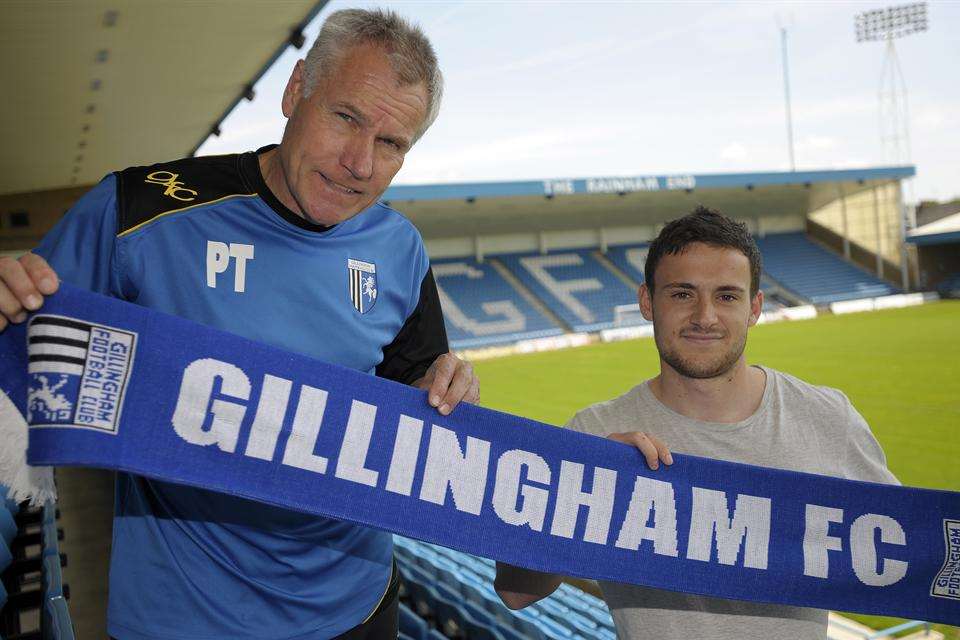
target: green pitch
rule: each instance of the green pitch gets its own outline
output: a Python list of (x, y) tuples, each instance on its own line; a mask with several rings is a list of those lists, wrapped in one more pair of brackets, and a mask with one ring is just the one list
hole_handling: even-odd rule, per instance
[[(866, 419), (886, 453), (890, 470), (906, 485), (960, 491), (960, 349), (960, 301), (945, 301), (918, 307), (839, 316), (825, 316), (812, 320), (762, 325), (750, 330), (747, 348), (748, 361), (780, 369), (814, 384), (831, 386), (843, 390)], [(476, 362), (475, 366), (481, 381), (482, 405), (553, 424), (564, 424), (579, 408), (620, 394), (659, 371), (659, 363), (652, 338)], [(892, 620), (855, 616), (875, 628), (889, 627)], [(955, 630), (939, 627), (949, 638), (960, 637)]]

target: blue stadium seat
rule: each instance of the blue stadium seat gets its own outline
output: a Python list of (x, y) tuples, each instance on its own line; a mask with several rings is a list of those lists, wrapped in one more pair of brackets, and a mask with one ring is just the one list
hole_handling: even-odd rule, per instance
[(583, 615), (574, 611), (569, 611), (565, 618), (568, 628), (575, 632), (591, 637), (595, 636), (600, 628), (600, 624), (591, 618)]
[(428, 635), (427, 640), (449, 640), (441, 632), (435, 629), (431, 629)]
[(944, 298), (960, 298), (960, 273), (952, 273), (939, 282), (936, 289), (940, 296)]
[(43, 557), (41, 573), (41, 581), (44, 598), (49, 598), (63, 596), (62, 574), (59, 555), (48, 555)]
[(15, 515), (18, 513), (19, 507), (18, 503), (9, 497), (9, 489), (6, 485), (0, 484), (0, 498), (8, 510)]
[(44, 630), (44, 638), (48, 638), (51, 640), (75, 640), (75, 636), (65, 599), (62, 596), (48, 599), (44, 603), (42, 614), (42, 622)]
[(644, 266), (649, 246), (648, 244), (631, 246), (622, 246), (608, 247), (606, 257), (638, 285), (644, 283)]
[(9, 510), (5, 504), (0, 504), (0, 539), (8, 546), (17, 534), (17, 527), (13, 513)]
[(413, 640), (426, 640), (429, 627), (426, 622), (404, 604), (400, 602), (399, 611), (399, 625), (400, 631), (408, 636)]
[(540, 627), (546, 637), (550, 640), (566, 640), (573, 637), (574, 633), (570, 629), (558, 622), (547, 616), (541, 616), (536, 619), (535, 624)]
[(8, 544), (4, 543), (0, 545), (0, 574), (11, 564), (13, 559), (12, 555), (11, 550)]
[(423, 617), (432, 617), (436, 606), (437, 594), (433, 588), (427, 583), (419, 581), (414, 578), (405, 583), (411, 600), (418, 614)]
[(570, 608), (561, 602), (559, 598), (551, 596), (538, 601), (534, 606), (542, 613), (558, 620), (562, 619), (570, 613)]
[(599, 261), (590, 249), (576, 249), (547, 254), (504, 255), (496, 257), (553, 312), (575, 331), (596, 331), (614, 326), (614, 307), (636, 303), (636, 290), (625, 283)]
[(447, 332), (452, 348), (467, 348), (548, 336), (562, 333), (562, 329), (537, 310), (489, 263), (479, 263), (471, 259), (434, 262), (432, 266), (444, 312)]
[(415, 556), (413, 552), (409, 547), (396, 545), (394, 547), (395, 556), (396, 555), (399, 561), (401, 558), (402, 560), (414, 563), (416, 562)]
[(528, 608), (513, 612), (514, 616), (511, 626), (529, 640), (549, 640), (540, 626), (536, 622), (539, 616)]
[(463, 603), (460, 613), (463, 626), (465, 632), (465, 636), (471, 640), (504, 640), (502, 634), (496, 630), (497, 621), (482, 607), (468, 601)]
[(476, 620), (468, 616), (464, 621), (466, 633), (464, 636), (470, 640), (505, 640), (502, 634), (497, 630), (495, 626), (490, 626), (478, 623)]
[(55, 522), (45, 522), (42, 526), (42, 555), (57, 555), (59, 552), (58, 537), (58, 530)]
[(780, 284), (794, 293), (814, 304), (827, 304), (838, 301), (887, 295), (898, 293), (898, 289), (808, 239), (803, 232), (771, 234), (756, 240), (763, 257), (765, 272)]
[(447, 593), (441, 594), (438, 588), (433, 615), (437, 627), (448, 637), (458, 637), (462, 636), (465, 629), (464, 617), (465, 615), (459, 603), (460, 601), (459, 595), (455, 593)]
[(418, 541), (405, 539), (396, 546), (405, 550), (397, 555), (406, 591), (421, 616), (434, 617), (445, 632), (452, 636), (460, 634), (485, 640), (574, 640), (599, 638), (603, 640), (615, 638), (613, 621), (601, 600), (565, 582), (552, 597), (515, 613), (508, 609), (501, 601), (491, 585), (495, 570), (492, 560), (476, 557), (451, 549)]
[(505, 640), (531, 640), (531, 637), (525, 635), (511, 626), (500, 623), (496, 625), (496, 629)]

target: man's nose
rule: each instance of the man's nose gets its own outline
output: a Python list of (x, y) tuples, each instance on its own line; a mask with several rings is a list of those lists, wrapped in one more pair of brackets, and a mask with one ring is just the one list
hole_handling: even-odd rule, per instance
[(702, 328), (706, 329), (713, 325), (717, 322), (717, 318), (716, 307), (713, 300), (707, 297), (701, 297), (697, 303), (695, 310), (693, 321)]
[(341, 155), (341, 163), (356, 180), (368, 180), (373, 176), (374, 153), (375, 140), (373, 136), (359, 133), (350, 138)]

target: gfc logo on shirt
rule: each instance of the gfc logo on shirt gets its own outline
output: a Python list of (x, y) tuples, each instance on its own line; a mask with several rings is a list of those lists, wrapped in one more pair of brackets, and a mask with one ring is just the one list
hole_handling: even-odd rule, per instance
[(179, 175), (168, 171), (158, 171), (148, 174), (145, 183), (157, 184), (166, 187), (164, 191), (164, 195), (183, 202), (191, 202), (195, 200), (198, 194), (197, 191), (185, 187), (183, 182), (179, 180)]
[(366, 313), (376, 304), (377, 293), (376, 265), (372, 263), (351, 259), (347, 260), (349, 285), (351, 301), (356, 310), (362, 314)]
[(137, 339), (136, 333), (50, 315), (38, 315), (32, 319), (28, 329), (29, 361), (28, 422), (33, 426), (80, 427), (116, 433)]

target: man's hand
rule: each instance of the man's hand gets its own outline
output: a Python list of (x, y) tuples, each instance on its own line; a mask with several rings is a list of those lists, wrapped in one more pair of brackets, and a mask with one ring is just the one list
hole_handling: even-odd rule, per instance
[(614, 433), (607, 436), (609, 439), (626, 444), (635, 446), (644, 456), (650, 469), (654, 470), (658, 469), (660, 461), (667, 465), (672, 465), (673, 462), (671, 453), (665, 444), (655, 437), (649, 434), (637, 431), (637, 432)]
[(57, 275), (42, 257), (32, 253), (27, 253), (16, 260), (10, 257), (0, 257), (0, 331), (4, 330), (10, 323), (19, 323), (25, 320), (28, 312), (38, 310), (43, 302), (43, 297), (54, 293), (59, 285)]
[(479, 382), (470, 363), (460, 359), (449, 352), (437, 358), (429, 368), (424, 376), (412, 384), (419, 389), (428, 390), (428, 400), (431, 406), (436, 407), (442, 415), (449, 415), (461, 400), (470, 403), (477, 403), (479, 399)]

